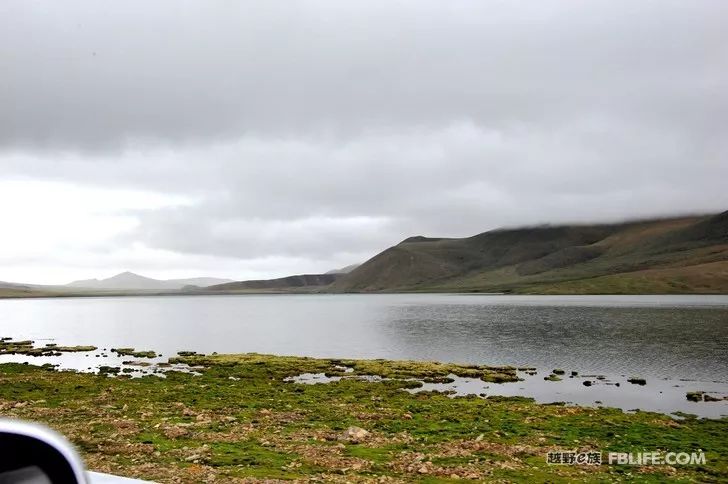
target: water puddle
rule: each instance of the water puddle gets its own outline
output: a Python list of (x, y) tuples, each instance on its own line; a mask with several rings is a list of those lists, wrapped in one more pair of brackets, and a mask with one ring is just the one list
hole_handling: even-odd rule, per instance
[[(459, 377), (451, 373), (440, 382), (434, 382), (423, 379), (409, 379), (422, 384), (417, 388), (406, 388), (409, 393), (438, 392), (454, 397), (475, 395), (485, 398), (492, 396), (519, 396), (533, 398), (540, 403), (560, 403), (583, 406), (620, 408), (625, 411), (651, 411), (668, 414), (678, 417), (683, 413), (708, 418), (719, 418), (728, 414), (728, 382), (675, 379), (645, 379), (624, 375), (573, 375), (569, 374), (555, 375), (550, 371), (518, 371), (520, 382), (490, 383), (479, 379)], [(370, 375), (328, 376), (323, 373), (305, 373), (286, 379), (297, 384), (325, 384), (347, 379), (354, 379), (374, 382), (385, 380), (381, 377)], [(692, 392), (697, 392), (719, 400), (715, 401), (690, 401), (686, 395)]]

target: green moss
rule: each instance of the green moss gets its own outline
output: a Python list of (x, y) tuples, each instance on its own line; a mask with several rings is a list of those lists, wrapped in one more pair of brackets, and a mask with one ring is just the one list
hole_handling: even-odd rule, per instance
[[(60, 352), (85, 352), (96, 351), (98, 348), (95, 346), (86, 345), (86, 346), (82, 345), (76, 346), (59, 346), (53, 345), (53, 349)], [(51, 346), (50, 344), (45, 346)]]
[(142, 351), (138, 351), (133, 348), (112, 348), (111, 351), (116, 353), (120, 356), (131, 356), (139, 358), (154, 358), (157, 356), (156, 352), (149, 350)]
[(94, 346), (61, 346), (51, 343), (47, 344), (43, 347), (34, 347), (34, 341), (30, 340), (14, 341), (9, 338), (2, 338), (0, 341), (0, 355), (5, 354), (20, 354), (30, 356), (57, 356), (64, 352), (79, 352), (94, 351), (98, 348)]

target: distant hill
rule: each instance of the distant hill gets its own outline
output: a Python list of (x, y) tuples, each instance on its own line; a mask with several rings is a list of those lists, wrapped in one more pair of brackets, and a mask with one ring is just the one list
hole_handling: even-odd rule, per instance
[(226, 283), (235, 281), (231, 279), (208, 277), (196, 277), (194, 278), (170, 279), (163, 282), (179, 285), (180, 287), (191, 286), (206, 287), (214, 285)]
[(638, 221), (614, 224), (547, 226), (494, 230), (466, 238), (441, 238), (411, 237), (377, 255), (354, 270), (336, 280), (329, 289), (338, 292), (374, 292), (405, 291), (574, 293), (728, 293), (728, 211), (717, 215)]
[(346, 274), (352, 271), (361, 265), (362, 264), (352, 264), (342, 268), (330, 270), (325, 273), (326, 274)]
[(184, 279), (159, 280), (146, 277), (127, 271), (105, 279), (96, 279), (80, 280), (69, 283), (65, 287), (93, 289), (116, 290), (172, 290), (181, 289), (186, 286), (194, 286), (203, 287), (232, 281), (230, 279), (226, 279), (203, 277)]
[(281, 278), (264, 280), (253, 280), (233, 282), (211, 286), (205, 290), (226, 292), (237, 291), (254, 291), (267, 290), (280, 291), (310, 289), (322, 289), (334, 282), (340, 276), (337, 274), (330, 274), (313, 274), (295, 275)]
[(0, 298), (11, 297), (42, 297), (50, 294), (40, 286), (38, 286), (27, 284), (15, 283), (0, 281)]

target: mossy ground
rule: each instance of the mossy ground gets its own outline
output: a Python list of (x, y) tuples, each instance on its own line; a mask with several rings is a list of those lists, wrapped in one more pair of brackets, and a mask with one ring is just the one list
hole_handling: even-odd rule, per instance
[[(8, 363), (0, 366), (0, 415), (42, 422), (66, 435), (81, 450), (89, 469), (164, 482), (249, 481), (259, 479), (288, 479), (352, 482), (445, 482), (465, 479), (510, 482), (596, 482), (630, 480), (645, 482), (684, 481), (715, 482), (728, 481), (728, 419), (710, 420), (689, 418), (679, 421), (654, 413), (627, 414), (615, 409), (541, 405), (524, 398), (451, 398), (438, 393), (411, 394), (402, 390), (409, 382), (396, 378), (412, 376), (435, 377), (468, 367), (383, 361), (363, 362), (255, 355), (182, 357), (182, 361), (206, 366), (199, 376), (170, 371), (164, 379), (154, 376), (131, 379), (50, 370), (34, 366)], [(544, 458), (548, 451), (573, 449), (628, 452), (663, 450), (692, 452), (700, 448), (707, 453), (705, 466), (548, 466)], [(294, 384), (283, 379), (302, 373), (336, 373), (342, 362), (368, 374), (384, 374), (391, 378), (377, 383), (347, 378), (333, 383), (314, 385)], [(370, 431), (366, 438), (355, 442), (342, 437), (350, 425)]]
[(31, 340), (27, 340), (15, 341), (7, 337), (0, 337), (0, 355), (13, 354), (32, 356), (57, 356), (65, 352), (88, 352), (97, 350), (97, 347), (88, 345), (76, 346), (61, 346), (49, 343), (44, 346), (35, 346), (35, 342)]

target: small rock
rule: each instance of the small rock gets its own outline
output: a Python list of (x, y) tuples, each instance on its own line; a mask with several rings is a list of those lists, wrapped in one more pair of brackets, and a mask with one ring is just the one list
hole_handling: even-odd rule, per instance
[(629, 383), (643, 386), (646, 385), (646, 379), (638, 377), (632, 377), (627, 380)]
[(172, 426), (167, 428), (163, 431), (166, 437), (171, 438), (176, 438), (190, 434), (187, 429), (178, 425), (176, 426)]
[(355, 426), (351, 426), (344, 432), (343, 437), (347, 440), (354, 442), (358, 442), (366, 438), (370, 433), (366, 430), (362, 428)]

